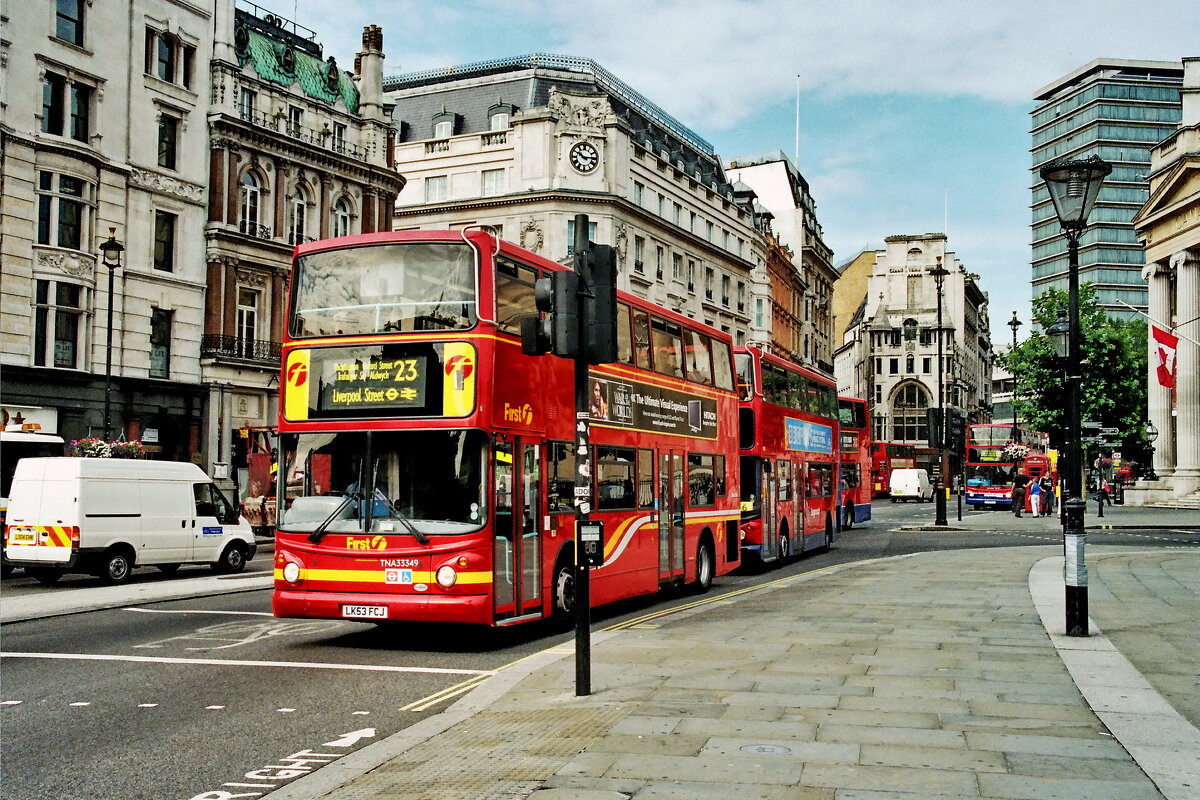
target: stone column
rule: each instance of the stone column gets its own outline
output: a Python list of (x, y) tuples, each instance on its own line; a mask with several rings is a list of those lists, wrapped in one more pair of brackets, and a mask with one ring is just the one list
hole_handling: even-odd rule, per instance
[(1172, 255), (1171, 264), (1176, 274), (1176, 333), (1181, 335), (1177, 348), (1176, 397), (1176, 445), (1175, 476), (1195, 479), (1200, 477), (1200, 346), (1182, 337), (1196, 340), (1200, 338), (1200, 251), (1186, 250)]
[[(1157, 353), (1153, 338), (1149, 334), (1147, 339), (1148, 355), (1147, 394), (1149, 419), (1160, 433), (1158, 440), (1154, 444), (1154, 470), (1161, 477), (1171, 476), (1175, 467), (1175, 451), (1171, 411), (1171, 389), (1160, 386), (1157, 376)], [(1148, 316), (1165, 324), (1170, 320), (1171, 281), (1171, 270), (1168, 264), (1161, 262), (1148, 264), (1143, 270), (1143, 278), (1148, 282)]]

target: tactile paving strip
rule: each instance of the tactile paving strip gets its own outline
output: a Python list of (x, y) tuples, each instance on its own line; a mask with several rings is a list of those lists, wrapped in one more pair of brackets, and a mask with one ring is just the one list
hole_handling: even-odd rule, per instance
[(594, 740), (607, 732), (631, 711), (628, 706), (591, 706), (583, 708), (493, 712), (480, 713), (329, 794), (327, 800), (524, 800)]

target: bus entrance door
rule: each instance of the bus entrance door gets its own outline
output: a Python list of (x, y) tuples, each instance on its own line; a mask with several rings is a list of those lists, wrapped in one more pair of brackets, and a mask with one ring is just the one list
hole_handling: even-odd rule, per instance
[(509, 621), (541, 613), (541, 551), (540, 521), (542, 517), (540, 498), (540, 445), (528, 442), (498, 440), (493, 445), (495, 510), (494, 515), (493, 575), (494, 611), (496, 619)]
[(659, 584), (665, 584), (683, 580), (684, 560), (684, 486), (683, 457), (680, 453), (662, 452), (660, 456), (659, 483)]
[(778, 478), (772, 463), (769, 459), (763, 459), (760, 464), (761, 478), (760, 486), (762, 494), (760, 500), (760, 506), (762, 510), (762, 531), (761, 556), (764, 561), (770, 561), (778, 557), (777, 508), (778, 498)]

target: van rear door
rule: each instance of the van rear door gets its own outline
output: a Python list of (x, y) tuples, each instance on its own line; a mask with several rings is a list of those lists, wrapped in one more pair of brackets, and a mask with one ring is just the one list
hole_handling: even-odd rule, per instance
[(137, 484), (141, 494), (142, 524), (142, 549), (138, 552), (145, 553), (145, 557), (139, 556), (140, 563), (185, 563), (193, 560), (193, 531), (194, 511), (190, 482), (182, 480), (142, 480)]
[(69, 478), (45, 478), (43, 472), (33, 475), (30, 469), (21, 474), (22, 480), (14, 482), (6, 519), (5, 554), (10, 560), (43, 562), (49, 564), (67, 564), (74, 555), (72, 537), (79, 525), (76, 482)]

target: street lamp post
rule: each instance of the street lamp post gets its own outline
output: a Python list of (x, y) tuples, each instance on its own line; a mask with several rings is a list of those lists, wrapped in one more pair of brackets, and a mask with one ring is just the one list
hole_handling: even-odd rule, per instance
[(116, 269), (120, 267), (121, 254), (125, 248), (115, 238), (115, 227), (110, 229), (110, 237), (98, 246), (102, 254), (103, 263), (108, 269), (108, 295), (105, 380), (104, 385), (104, 404), (103, 421), (104, 441), (112, 441), (111, 416), (111, 389), (114, 285), (114, 274)]
[(1040, 174), (1045, 182), (1059, 221), (1068, 243), (1068, 264), (1069, 326), (1066, 364), (1067, 380), (1066, 470), (1067, 474), (1063, 521), (1064, 537), (1065, 619), (1067, 636), (1088, 637), (1087, 572), (1084, 556), (1086, 533), (1084, 527), (1085, 501), (1083, 491), (1081, 440), (1081, 333), (1079, 324), (1078, 273), (1078, 251), (1079, 241), (1104, 179), (1112, 170), (1112, 166), (1095, 155), (1086, 159), (1056, 161), (1041, 168)]
[(1017, 410), (1015, 405), (1016, 387), (1016, 375), (1015, 371), (1012, 367), (1011, 361), (1017, 346), (1017, 335), (1018, 329), (1022, 324), (1018, 317), (1017, 313), (1014, 309), (1012, 318), (1007, 324), (1010, 328), (1012, 332), (1012, 350), (1010, 350), (1010, 369), (1012, 384), (1011, 401), (1013, 418), (1012, 427), (1012, 439), (1015, 444), (1019, 441), (1018, 435)]
[(937, 256), (935, 267), (929, 270), (929, 274), (934, 277), (937, 295), (937, 313), (938, 403), (940, 426), (938, 433), (938, 441), (940, 453), (940, 475), (935, 487), (935, 525), (947, 526), (946, 499), (944, 488), (948, 474), (947, 441), (949, 423), (946, 418), (945, 399), (942, 320), (943, 296), (944, 281), (949, 272), (942, 265), (942, 256)]
[(1154, 454), (1155, 452), (1154, 443), (1158, 437), (1159, 433), (1152, 421), (1148, 421), (1144, 433), (1144, 437), (1148, 445), (1149, 457), (1148, 469), (1142, 479), (1146, 481), (1157, 481), (1158, 477), (1154, 470)]

